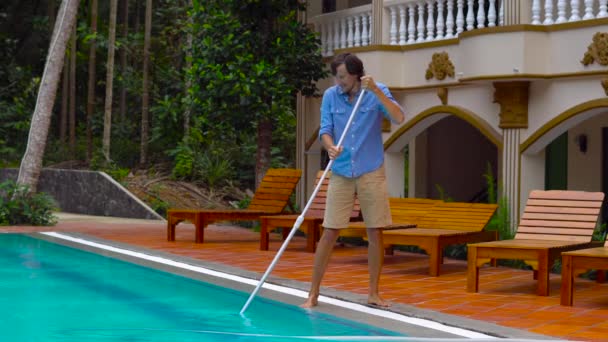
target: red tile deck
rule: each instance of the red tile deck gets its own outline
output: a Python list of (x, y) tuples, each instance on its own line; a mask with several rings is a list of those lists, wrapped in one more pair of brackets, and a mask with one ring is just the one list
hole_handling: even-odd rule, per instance
[[(563, 339), (583, 341), (608, 341), (608, 283), (601, 284), (579, 278), (575, 283), (574, 307), (560, 306), (559, 291), (561, 280), (559, 275), (552, 273), (550, 284), (551, 295), (547, 297), (535, 296), (536, 281), (532, 280), (532, 272), (502, 267), (495, 268), (485, 267), (480, 270), (480, 293), (466, 293), (466, 261), (446, 259), (440, 277), (428, 277), (428, 261), (427, 256), (396, 251), (394, 256), (386, 256), (381, 281), (381, 293), (385, 298), (394, 302), (491, 323)], [(206, 243), (195, 245), (193, 225), (181, 224), (177, 227), (176, 242), (167, 242), (165, 224), (140, 221), (116, 219), (112, 220), (90, 218), (86, 220), (62, 219), (55, 227), (0, 227), (0, 232), (29, 232), (42, 231), (77, 232), (100, 238), (211, 262), (215, 262), (262, 274), (270, 264), (281, 244), (278, 234), (272, 234), (269, 251), (259, 251), (259, 234), (247, 229), (232, 226), (212, 225), (206, 230)], [(364, 295), (367, 291), (367, 252), (365, 247), (336, 246), (322, 286)], [(296, 235), (273, 271), (273, 276), (305, 282), (309, 282), (312, 270), (313, 254), (305, 252), (305, 238)]]

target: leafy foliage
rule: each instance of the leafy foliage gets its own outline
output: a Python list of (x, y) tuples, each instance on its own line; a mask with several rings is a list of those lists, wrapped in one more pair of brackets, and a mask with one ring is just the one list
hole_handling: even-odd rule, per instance
[(24, 224), (38, 226), (50, 226), (56, 224), (57, 219), (51, 212), (58, 209), (56, 202), (51, 196), (45, 193), (29, 193), (28, 187), (10, 180), (0, 183), (0, 225), (22, 225)]
[[(301, 91), (304, 95), (313, 95), (316, 90), (315, 82), (326, 76), (320, 52), (320, 43), (316, 34), (296, 19), (297, 9), (303, 9), (298, 1), (259, 0), (235, 1), (214, 1), (194, 1), (191, 13), (192, 21), (190, 31), (194, 37), (192, 51), (192, 67), (187, 72), (192, 84), (187, 102), (194, 106), (193, 128), (201, 133), (202, 137), (197, 141), (204, 149), (213, 141), (238, 144), (249, 140), (246, 136), (256, 136), (259, 122), (270, 120), (274, 126), (274, 133), (280, 135), (295, 127), (294, 104), (296, 94)], [(275, 157), (282, 156), (278, 163), (285, 166), (294, 144), (273, 144), (279, 147), (271, 152)], [(233, 158), (235, 164), (246, 159), (253, 160), (256, 153)]]

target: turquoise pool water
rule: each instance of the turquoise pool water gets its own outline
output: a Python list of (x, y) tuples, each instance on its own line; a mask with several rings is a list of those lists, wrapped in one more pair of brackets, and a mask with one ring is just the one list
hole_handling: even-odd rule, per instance
[(303, 310), (298, 307), (258, 297), (243, 317), (238, 314), (249, 294), (229, 289), (88, 252), (17, 234), (0, 234), (0, 309), (0, 337), (4, 341), (277, 341), (315, 340), (315, 336), (361, 336), (398, 336), (397, 333), (324, 314)]

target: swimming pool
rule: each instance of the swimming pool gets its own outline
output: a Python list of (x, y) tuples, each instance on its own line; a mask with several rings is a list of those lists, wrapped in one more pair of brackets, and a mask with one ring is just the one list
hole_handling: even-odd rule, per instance
[(305, 340), (345, 336), (404, 336), (396, 332), (297, 307), (261, 297), (257, 298), (243, 317), (238, 314), (249, 293), (226, 288), (92, 253), (24, 235), (12, 234), (0, 234), (0, 265), (3, 275), (0, 279), (0, 327), (3, 340), (14, 341), (270, 341)]
[(320, 305), (311, 311), (297, 307), (307, 295), (308, 284), (270, 277), (243, 317), (238, 314), (247, 297), (258, 283), (259, 274), (221, 264), (194, 259), (76, 233), (47, 232), (24, 235), (0, 233), (0, 266), (3, 273), (0, 279), (0, 341), (286, 341), (326, 340), (337, 341), (471, 341), (495, 341), (498, 336), (509, 336), (509, 341), (515, 342), (550, 341), (547, 337), (470, 320), (464, 320), (397, 304), (388, 311), (363, 305), (366, 296), (328, 290), (331, 297), (322, 294), (319, 298)]

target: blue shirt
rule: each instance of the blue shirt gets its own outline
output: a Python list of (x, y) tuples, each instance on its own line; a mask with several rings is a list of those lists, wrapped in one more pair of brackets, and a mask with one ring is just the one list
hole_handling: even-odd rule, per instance
[[(366, 91), (342, 144), (344, 148), (341, 154), (334, 161), (332, 168), (333, 173), (350, 178), (355, 178), (378, 169), (384, 163), (384, 152), (381, 129), (383, 117), (391, 118), (384, 107), (373, 93)], [(338, 86), (332, 86), (326, 90), (323, 96), (321, 107), (321, 120), (319, 134), (319, 138), (324, 134), (332, 135), (335, 146), (337, 145), (358, 98), (360, 93), (356, 94), (351, 104), (349, 100), (349, 95)], [(389, 99), (397, 103), (386, 86), (380, 83), (375, 83)]]

